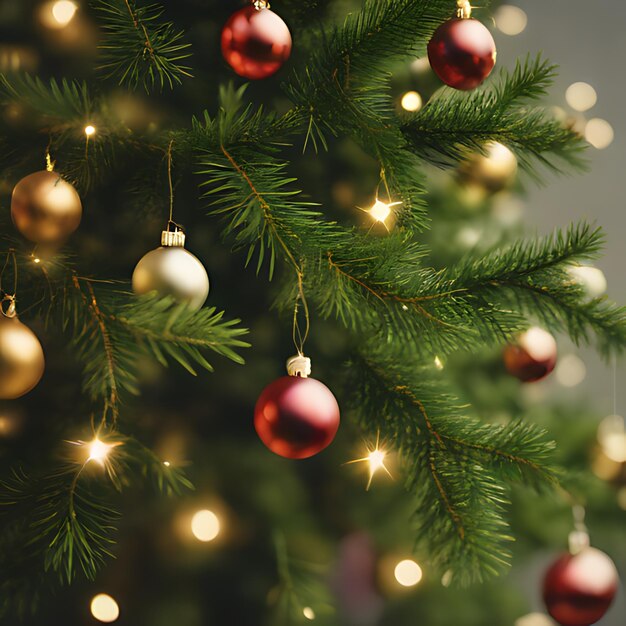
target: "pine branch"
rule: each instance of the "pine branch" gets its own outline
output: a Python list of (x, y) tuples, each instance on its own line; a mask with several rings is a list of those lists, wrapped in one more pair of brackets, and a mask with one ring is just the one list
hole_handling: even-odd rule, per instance
[[(35, 146), (36, 154), (31, 160), (38, 160), (43, 163), (45, 140), (49, 149), (56, 168), (67, 179), (76, 183), (81, 191), (89, 190), (112, 174), (124, 159), (134, 157), (141, 153), (144, 159), (160, 147), (142, 142), (133, 136), (129, 128), (116, 117), (108, 100), (101, 96), (95, 96), (84, 81), (58, 81), (51, 79), (48, 84), (27, 74), (14, 74), (9, 77), (0, 74), (0, 103), (17, 103), (34, 113), (35, 127), (47, 136), (40, 147)], [(85, 133), (86, 124), (96, 127), (96, 134), (88, 138)], [(29, 162), (28, 154), (20, 153), (20, 161)]]
[[(0, 540), (0, 566), (17, 561), (24, 563), (26, 577), (14, 579), (16, 586), (15, 591), (20, 594), (28, 591), (28, 576), (37, 576), (47, 570), (57, 574), (61, 583), (70, 584), (79, 574), (90, 580), (94, 579), (100, 569), (109, 558), (114, 558), (113, 551), (118, 514), (106, 501), (102, 487), (108, 487), (96, 481), (104, 472), (110, 480), (109, 484), (119, 490), (134, 483), (143, 485), (147, 477), (163, 495), (177, 495), (194, 488), (182, 470), (165, 464), (150, 450), (135, 439), (112, 430), (100, 430), (97, 435), (99, 440), (114, 446), (102, 465), (90, 459), (88, 443), (72, 442), (73, 446), (67, 453), (67, 461), (38, 475), (15, 469), (7, 479), (0, 481), (0, 519), (6, 532), (11, 532), (7, 542)], [(10, 553), (13, 549), (20, 552), (19, 560)], [(23, 519), (29, 519), (30, 523), (24, 526)]]
[(106, 34), (106, 40), (102, 46), (104, 62), (100, 68), (106, 71), (108, 77), (116, 78), (119, 85), (126, 85), (133, 88), (141, 84), (147, 92), (157, 89), (161, 90), (167, 85), (172, 90), (176, 84), (181, 84), (184, 77), (191, 77), (190, 68), (184, 62), (191, 56), (189, 44), (184, 42), (184, 32), (177, 29), (173, 23), (160, 21), (164, 9), (159, 3), (141, 6), (134, 0), (94, 0), (94, 6), (98, 10), (102, 26)]
[(209, 350), (239, 363), (244, 361), (234, 350), (250, 345), (238, 339), (248, 331), (237, 327), (239, 320), (223, 320), (223, 312), (216, 312), (215, 308), (204, 308), (197, 312), (191, 311), (168, 298), (161, 299), (153, 295), (138, 298), (125, 292), (95, 287), (89, 280), (74, 276), (70, 287), (66, 288), (63, 313), (64, 324), (71, 333), (74, 351), (84, 368), (84, 389), (95, 399), (103, 399), (115, 414), (122, 391), (138, 394), (138, 358), (146, 352), (165, 366), (170, 357), (195, 376), (194, 365), (213, 372), (212, 366), (205, 356)]
[(293, 626), (297, 624), (305, 624), (312, 619), (323, 619), (324, 613), (333, 613), (329, 588), (324, 579), (327, 575), (326, 567), (313, 563), (294, 558), (288, 551), (286, 539), (282, 533), (276, 532), (274, 538), (279, 584), (272, 590), (269, 600), (271, 604), (272, 614), (271, 624), (275, 626)]
[(22, 528), (18, 545), (43, 559), (38, 567), (58, 573), (61, 582), (70, 584), (79, 570), (87, 579), (93, 579), (103, 562), (112, 556), (114, 525), (119, 515), (105, 504), (92, 488), (86, 488), (78, 482), (83, 467), (64, 466), (41, 478), (15, 471), (10, 479), (2, 483), (1, 515), (21, 520), (22, 525), (25, 518), (31, 520), (30, 524)]
[(534, 426), (516, 423), (505, 426), (486, 426), (467, 416), (463, 407), (449, 394), (432, 369), (416, 367), (408, 353), (399, 352), (391, 356), (374, 346), (367, 346), (367, 357), (354, 358), (349, 365), (349, 380), (352, 396), (351, 404), (363, 425), (373, 437), (379, 435), (399, 453), (407, 477), (406, 486), (416, 496), (415, 529), (418, 548), (439, 571), (452, 573), (455, 581), (464, 584), (495, 575), (508, 565), (510, 557), (506, 544), (511, 540), (503, 514), (507, 499), (502, 480), (519, 480), (539, 486), (553, 484), (556, 479), (555, 471), (547, 462), (554, 445), (545, 439), (545, 434)]
[(444, 88), (438, 96), (431, 99), (419, 113), (403, 117), (401, 130), (416, 155), (437, 165), (447, 166), (452, 165), (483, 149), (485, 142), (498, 141), (512, 149), (525, 169), (536, 177), (536, 163), (561, 173), (564, 166), (579, 168), (583, 165), (581, 154), (585, 143), (578, 134), (548, 116), (544, 110), (529, 105), (545, 94), (555, 75), (555, 67), (538, 57), (531, 61), (529, 57), (523, 62), (518, 62), (512, 75), (502, 69), (497, 83), (477, 89), (468, 95)]
[(0, 73), (0, 101), (4, 104), (13, 101), (17, 101), (43, 116), (73, 124), (78, 120), (88, 120), (96, 107), (85, 82), (64, 79), (59, 83), (55, 78), (50, 79), (49, 85), (45, 84), (39, 77), (33, 77), (27, 74), (13, 74), (9, 76)]
[(384, 3), (368, 0), (360, 12), (350, 16), (326, 38), (326, 43), (313, 54), (304, 71), (294, 74), (285, 89), (308, 128), (305, 143), (326, 146), (325, 134), (351, 136), (380, 163), (384, 192), (394, 201), (400, 201), (403, 207), (399, 214), (399, 224), (422, 230), (426, 225), (422, 180), (415, 161), (398, 126), (387, 90), (389, 73), (397, 61), (422, 52), (429, 37), (437, 26), (451, 13), (450, 4), (444, 0), (429, 2), (422, 0), (396, 0)]

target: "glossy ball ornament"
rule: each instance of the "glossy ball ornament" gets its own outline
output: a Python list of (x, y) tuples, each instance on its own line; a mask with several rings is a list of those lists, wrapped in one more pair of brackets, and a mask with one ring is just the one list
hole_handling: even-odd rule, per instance
[(481, 22), (474, 19), (455, 18), (444, 23), (436, 30), (428, 45), (428, 56), (432, 69), (446, 85), (461, 90), (471, 90), (480, 85), (489, 75), (495, 66), (496, 58), (496, 48), (494, 40), (490, 32)]
[(209, 280), (206, 270), (198, 258), (184, 248), (184, 234), (180, 231), (172, 232), (164, 231), (162, 235), (162, 246), (147, 253), (138, 263), (133, 273), (132, 284), (134, 292), (139, 295), (155, 292), (163, 297), (170, 296), (179, 302), (187, 304), (192, 310), (199, 310), (206, 300), (209, 292)]
[(17, 316), (10, 317), (0, 312), (0, 400), (12, 400), (20, 397), (32, 390), (40, 381), (44, 373), (45, 363), (43, 349), (36, 335), (25, 325), (18, 320)]
[(338, 404), (332, 392), (323, 384), (315, 379), (291, 375), (277, 379), (262, 391), (255, 408), (254, 423), (256, 431), (261, 440), (271, 451), (280, 456), (291, 459), (303, 459), (311, 457), (325, 449), (334, 439), (340, 424), (340, 412)]
[(76, 189), (56, 172), (44, 170), (29, 175), (20, 180), (14, 188), (11, 203), (11, 216), (18, 231), (30, 241), (40, 244), (61, 244), (79, 227), (82, 216), (82, 204)]
[(249, 6), (238, 11), (232, 15), (222, 30), (221, 41), (222, 52), (226, 61), (239, 76), (254, 80), (263, 79), (271, 76), (277, 72), (287, 60), (291, 54), (292, 40), (290, 32), (284, 21), (275, 13), (268, 8)]
[(587, 547), (574, 555), (568, 553), (560, 557), (547, 571), (543, 585), (543, 598), (549, 614), (562, 626), (590, 626), (602, 618), (609, 608), (617, 592), (619, 581), (617, 570), (612, 560), (603, 552), (591, 547)]
[(553, 371), (557, 362), (557, 345), (553, 335), (540, 328), (534, 327), (521, 334), (516, 343), (506, 347), (504, 353), (504, 363), (508, 372), (523, 382), (533, 382), (541, 380)]

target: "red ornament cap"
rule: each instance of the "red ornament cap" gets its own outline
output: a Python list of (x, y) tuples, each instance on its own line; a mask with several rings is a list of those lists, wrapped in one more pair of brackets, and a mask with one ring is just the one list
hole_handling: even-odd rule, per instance
[(258, 8), (254, 6), (245, 7), (232, 15), (222, 30), (221, 41), (222, 52), (226, 61), (238, 75), (253, 80), (264, 79), (276, 73), (290, 56), (292, 47), (292, 39), (289, 29), (284, 21), (274, 12), (260, 4)]
[(275, 454), (291, 459), (303, 459), (311, 457), (325, 449), (333, 440), (339, 427), (340, 419), (340, 412), (338, 404), (332, 392), (321, 382), (307, 377), (310, 372), (310, 361), (306, 357), (300, 356), (288, 360), (288, 370), (292, 375), (279, 378), (265, 388), (258, 399), (255, 409), (254, 423), (257, 434), (265, 445)]
[(534, 382), (542, 379), (554, 370), (557, 360), (557, 343), (551, 334), (540, 328), (534, 327), (521, 334), (516, 343), (506, 347), (504, 353), (504, 363), (508, 372), (523, 382)]
[(428, 45), (428, 56), (432, 68), (442, 81), (449, 86), (461, 90), (471, 90), (481, 84), (489, 75), (495, 66), (496, 58), (496, 48), (494, 39), (490, 32), (480, 21), (473, 19), (455, 18), (444, 23), (436, 30)]
[(602, 618), (609, 608), (616, 594), (619, 581), (617, 570), (612, 560), (603, 552), (591, 547), (586, 547), (576, 554), (565, 553), (549, 568), (544, 579), (543, 592), (544, 601), (549, 614), (562, 626), (590, 626)]

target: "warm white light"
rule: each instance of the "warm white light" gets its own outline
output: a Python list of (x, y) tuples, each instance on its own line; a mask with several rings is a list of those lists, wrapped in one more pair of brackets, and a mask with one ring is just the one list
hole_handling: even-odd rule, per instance
[(202, 542), (209, 542), (214, 540), (218, 535), (220, 531), (220, 523), (218, 517), (211, 510), (202, 510), (195, 513), (192, 519), (191, 526), (192, 532), (196, 539)]
[(41, 263), (41, 259), (37, 257), (34, 257), (33, 260), (34, 263), (37, 264)]
[(165, 467), (170, 467), (170, 465), (171, 465), (169, 461), (164, 461), (163, 464)]
[(482, 236), (481, 230), (468, 226), (466, 226), (458, 231), (456, 238), (459, 244), (465, 248), (470, 249), (477, 245), (480, 240)]
[(555, 622), (551, 618), (546, 615), (542, 613), (532, 613), (519, 618), (515, 622), (515, 626), (555, 626)]
[(95, 461), (103, 466), (111, 450), (116, 445), (103, 442), (96, 437), (93, 441), (88, 444), (88, 455), (87, 462)]
[(584, 362), (575, 354), (570, 354), (562, 357), (557, 364), (555, 372), (555, 376), (559, 383), (566, 387), (574, 387), (583, 382), (587, 374), (587, 369)]
[(516, 173), (518, 165), (516, 156), (508, 147), (501, 143), (493, 141), (486, 144), (486, 157), (488, 160), (489, 171), (487, 172), (492, 176), (509, 176)]
[(603, 272), (599, 269), (591, 266), (581, 265), (569, 267), (568, 272), (574, 281), (580, 284), (584, 289), (587, 295), (591, 298), (596, 298), (604, 294), (608, 288), (607, 280)]
[(598, 118), (593, 118), (586, 123), (585, 130), (585, 138), (591, 145), (597, 149), (605, 149), (614, 141), (614, 129), (608, 121)]
[(376, 449), (368, 455), (368, 461), (373, 472), (375, 472), (380, 469), (384, 468), (384, 463), (386, 455), (384, 451)]
[(347, 462), (346, 464), (367, 463), (369, 471), (369, 478), (366, 489), (369, 490), (375, 474), (381, 470), (385, 471), (391, 478), (392, 476), (385, 464), (386, 455), (387, 455), (386, 451), (380, 448), (379, 438), (377, 438), (376, 444), (373, 449), (367, 449), (367, 456)]
[(417, 585), (421, 580), (423, 575), (422, 570), (418, 564), (412, 560), (408, 559), (399, 562), (396, 566), (394, 572), (394, 576), (399, 584), (405, 587), (411, 587)]
[(76, 4), (69, 0), (59, 0), (53, 5), (52, 10), (53, 16), (59, 24), (65, 26), (72, 20), (78, 8)]
[(528, 20), (527, 14), (520, 7), (509, 5), (501, 5), (496, 11), (494, 15), (496, 26), (501, 32), (507, 35), (514, 36), (523, 32), (527, 26)]
[(565, 94), (566, 100), (570, 107), (576, 111), (583, 112), (592, 108), (597, 102), (597, 92), (592, 86), (584, 82), (576, 82), (568, 87)]
[(444, 366), (441, 360), (437, 355), (434, 360), (434, 362), (436, 369), (441, 370), (445, 369), (444, 368)]
[(401, 105), (403, 109), (409, 112), (415, 112), (419, 111), (422, 107), (422, 97), (418, 92), (414, 91), (409, 91), (403, 95), (401, 101)]
[(384, 223), (391, 213), (391, 209), (389, 204), (385, 203), (378, 199), (377, 199), (374, 205), (369, 209), (369, 213), (376, 221)]
[(617, 415), (613, 415), (604, 419), (600, 424), (598, 428), (598, 440), (605, 455), (614, 462), (621, 463), (626, 463), (626, 425), (623, 417)]
[(90, 607), (91, 613), (94, 618), (100, 622), (109, 623), (116, 621), (118, 619), (120, 612), (118, 604), (112, 597), (107, 594), (98, 594), (92, 599)]
[(87, 125), (84, 129), (85, 134), (88, 138), (89, 137), (93, 136), (96, 132), (96, 128), (92, 125)]
[(429, 60), (427, 56), (415, 59), (411, 64), (411, 69), (416, 73), (423, 73), (430, 70), (430, 64)]
[(311, 620), (311, 621), (315, 619), (315, 613), (311, 607), (305, 607), (303, 610), (303, 614), (306, 619)]

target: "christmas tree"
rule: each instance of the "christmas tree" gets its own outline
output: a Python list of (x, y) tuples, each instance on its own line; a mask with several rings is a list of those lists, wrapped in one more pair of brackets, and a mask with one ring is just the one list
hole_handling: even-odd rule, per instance
[[(5, 40), (1, 73), (0, 337), (0, 615), (3, 623), (52, 623), (202, 624), (449, 625), (511, 624), (528, 610), (508, 569), (543, 547), (568, 551), (545, 581), (546, 609), (562, 624), (592, 624), (605, 614), (618, 587), (614, 564), (588, 540), (619, 561), (620, 516), (615, 486), (624, 486), (624, 425), (618, 417), (602, 422), (602, 449), (595, 449), (599, 415), (592, 407), (528, 401), (528, 391), (558, 363), (555, 336), (593, 347), (611, 363), (626, 345), (626, 311), (605, 297), (592, 263), (602, 250), (602, 230), (581, 221), (545, 237), (529, 234), (505, 205), (525, 185), (582, 169), (586, 144), (578, 129), (546, 105), (556, 67), (541, 56), (528, 56), (511, 67), (497, 67), (488, 7), (450, 0), (294, 0), (145, 2), (141, 0), (8, 1), (0, 14)], [(587, 577), (607, 576), (595, 591), (564, 585), (561, 571), (582, 569)]]

